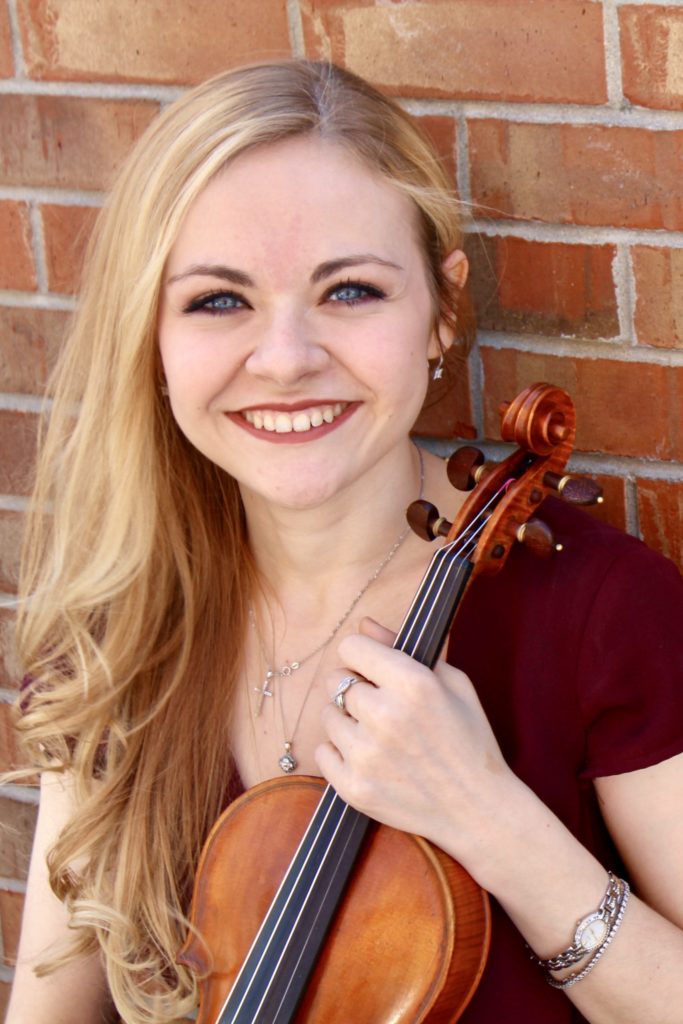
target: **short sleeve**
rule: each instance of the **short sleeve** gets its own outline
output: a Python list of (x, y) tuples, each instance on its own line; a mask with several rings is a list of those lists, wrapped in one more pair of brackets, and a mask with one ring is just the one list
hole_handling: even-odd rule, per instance
[(607, 569), (589, 610), (578, 661), (579, 702), (586, 732), (586, 756), (583, 777), (590, 778), (623, 773), (651, 766), (683, 751), (683, 579), (673, 564), (636, 541), (620, 550)]

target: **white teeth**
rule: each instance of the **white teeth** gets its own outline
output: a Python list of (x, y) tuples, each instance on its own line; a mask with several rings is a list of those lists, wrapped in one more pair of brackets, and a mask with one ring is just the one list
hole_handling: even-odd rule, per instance
[(298, 432), (303, 433), (324, 423), (330, 423), (346, 409), (346, 403), (336, 403), (332, 405), (320, 406), (298, 411), (292, 414), (282, 411), (273, 412), (265, 410), (249, 410), (244, 413), (245, 420), (257, 429), (280, 433)]
[(292, 418), (292, 427), (295, 432), (304, 432), (310, 429), (311, 425), (311, 419), (306, 412), (299, 412)]
[(278, 413), (275, 418), (275, 431), (278, 433), (287, 433), (292, 431), (292, 419), (287, 413)]

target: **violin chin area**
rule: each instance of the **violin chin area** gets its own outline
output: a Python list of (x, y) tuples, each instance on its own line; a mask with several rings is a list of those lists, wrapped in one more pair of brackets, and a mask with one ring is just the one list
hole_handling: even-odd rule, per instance
[(280, 410), (248, 410), (242, 414), (245, 419), (254, 429), (277, 433), (288, 433), (292, 432), (303, 433), (320, 426), (331, 423), (347, 408), (348, 403), (338, 403), (313, 406), (290, 413)]

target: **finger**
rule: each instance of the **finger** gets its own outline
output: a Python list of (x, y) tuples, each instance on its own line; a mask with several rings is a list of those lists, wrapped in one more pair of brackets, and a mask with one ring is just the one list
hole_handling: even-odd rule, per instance
[(359, 627), (360, 634), (364, 635), (376, 640), (386, 646), (391, 647), (395, 641), (396, 637), (395, 633), (368, 616), (365, 616), (361, 621)]
[(314, 751), (314, 757), (322, 775), (326, 780), (337, 789), (337, 784), (343, 765), (343, 760), (339, 751), (332, 742), (327, 741), (318, 745)]
[(327, 739), (333, 746), (343, 761), (346, 752), (350, 750), (355, 740), (358, 724), (352, 716), (342, 713), (333, 706), (328, 706), (322, 711), (321, 723)]
[(406, 684), (417, 685), (418, 678), (431, 678), (432, 674), (430, 670), (404, 653), (393, 648), (389, 648), (371, 637), (358, 634), (346, 636), (339, 644), (338, 653), (340, 659), (350, 672), (357, 676), (361, 676), (378, 687), (401, 688)]
[[(342, 699), (338, 699), (340, 688), (338, 687), (331, 699), (330, 706), (338, 716), (349, 716), (357, 720), (361, 711), (365, 708), (368, 696), (377, 693), (377, 688), (362, 677), (346, 675), (343, 679), (342, 684), (348, 684), (344, 687)], [(354, 680), (353, 685), (348, 685), (349, 680)]]

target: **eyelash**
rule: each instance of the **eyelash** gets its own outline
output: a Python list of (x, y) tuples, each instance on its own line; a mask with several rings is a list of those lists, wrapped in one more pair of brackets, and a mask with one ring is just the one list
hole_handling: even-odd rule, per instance
[[(324, 298), (329, 301), (353, 307), (368, 301), (380, 300), (386, 298), (386, 293), (376, 286), (360, 281), (349, 279), (349, 280), (336, 284), (326, 292)], [(352, 299), (332, 299), (334, 293), (344, 290), (355, 290), (364, 294)]]
[[(380, 288), (365, 282), (350, 279), (336, 284), (325, 292), (323, 300), (350, 307), (355, 307), (366, 302), (384, 299), (387, 295)], [(189, 302), (183, 309), (183, 313), (190, 314), (199, 312), (214, 316), (228, 315), (234, 311), (250, 307), (244, 298), (232, 291), (221, 290), (199, 296)], [(353, 298), (342, 299), (333, 297), (336, 292), (340, 292), (346, 290), (362, 293)], [(234, 304), (222, 306), (210, 305), (220, 299), (229, 299)]]
[[(226, 315), (235, 310), (242, 308), (246, 308), (248, 305), (242, 297), (231, 291), (221, 290), (202, 295), (190, 301), (183, 309), (184, 313), (189, 314), (197, 312), (201, 312), (216, 316)], [(210, 303), (220, 299), (227, 299), (234, 300), (235, 304), (223, 307), (211, 306)]]

